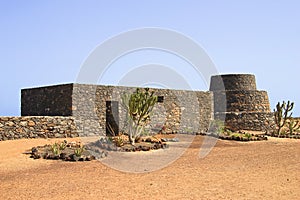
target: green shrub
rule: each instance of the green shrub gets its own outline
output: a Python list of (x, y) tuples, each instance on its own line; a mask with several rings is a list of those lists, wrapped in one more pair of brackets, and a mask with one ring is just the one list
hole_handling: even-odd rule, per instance
[(244, 136), (248, 139), (250, 139), (252, 136), (253, 135), (249, 133), (245, 133)]

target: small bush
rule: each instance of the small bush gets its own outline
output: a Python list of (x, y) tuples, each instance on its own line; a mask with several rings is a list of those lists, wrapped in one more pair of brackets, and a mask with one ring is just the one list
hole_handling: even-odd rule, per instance
[(218, 134), (218, 135), (225, 132), (225, 126), (223, 121), (219, 120), (213, 120), (210, 124), (210, 126), (208, 132), (210, 132)]
[(60, 143), (59, 146), (60, 151), (61, 150), (65, 150), (66, 146), (67, 148), (67, 143), (64, 141)]
[(74, 153), (77, 157), (81, 157), (81, 156), (85, 149), (82, 145), (81, 147), (76, 148), (74, 151)]
[(250, 139), (252, 136), (253, 135), (249, 133), (245, 133), (244, 135), (247, 139), (251, 140)]
[(118, 147), (120, 147), (124, 145), (124, 140), (120, 137), (115, 137), (113, 140), (114, 144)]
[(60, 144), (56, 143), (52, 145), (51, 148), (52, 153), (56, 156), (60, 155), (61, 151), (60, 150), (59, 145)]

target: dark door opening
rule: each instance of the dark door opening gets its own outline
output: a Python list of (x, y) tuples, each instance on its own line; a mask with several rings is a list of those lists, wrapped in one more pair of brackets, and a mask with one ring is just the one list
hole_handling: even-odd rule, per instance
[(106, 101), (106, 135), (109, 136), (114, 136), (119, 135), (119, 112), (118, 101)]

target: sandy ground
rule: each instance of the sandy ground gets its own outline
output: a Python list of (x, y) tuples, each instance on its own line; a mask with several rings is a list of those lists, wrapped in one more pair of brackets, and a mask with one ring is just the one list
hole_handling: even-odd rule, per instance
[[(199, 155), (200, 146), (204, 140), (204, 136), (196, 136), (192, 144), (177, 160), (161, 169), (143, 173), (128, 173), (116, 170), (99, 161), (72, 163), (68, 162), (30, 159), (24, 152), (34, 146), (54, 143), (57, 139), (52, 140), (40, 139), (5, 141), (0, 142), (0, 199), (300, 199), (300, 140), (282, 139), (271, 139), (267, 141), (245, 143), (219, 140), (209, 155), (200, 160)], [(167, 151), (160, 150), (156, 152), (143, 153), (143, 155), (154, 155), (158, 157), (164, 155)], [(168, 152), (176, 151), (181, 148), (178, 142), (177, 146), (171, 146)], [(129, 156), (139, 156), (142, 154), (134, 153)], [(151, 162), (160, 162), (156, 160), (147, 159)], [(67, 139), (71, 141), (75, 139)]]

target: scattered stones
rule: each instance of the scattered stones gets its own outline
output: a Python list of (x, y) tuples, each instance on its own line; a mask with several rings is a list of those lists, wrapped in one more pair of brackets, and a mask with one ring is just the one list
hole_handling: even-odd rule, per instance
[(271, 137), (283, 138), (298, 139), (300, 139), (300, 134), (299, 133), (289, 134), (280, 134), (282, 135), (268, 133), (265, 135)]
[[(119, 147), (116, 146), (113, 142), (114, 139), (102, 138), (96, 141), (97, 142), (90, 143), (86, 146), (89, 151), (94, 152), (94, 153), (98, 155), (96, 156), (101, 158), (103, 157), (102, 155), (104, 151), (107, 157), (107, 151), (121, 151), (126, 152), (147, 151), (160, 149), (164, 149), (169, 147), (167, 143), (160, 139), (153, 137), (145, 137), (140, 139), (140, 142), (136, 142), (135, 145), (131, 145), (128, 141), (129, 140), (124, 140), (123, 145)], [(176, 139), (172, 141), (178, 141)]]
[(228, 140), (232, 140), (244, 142), (253, 141), (261, 141), (269, 139), (263, 135), (255, 135), (243, 132), (237, 131), (239, 132), (234, 132), (230, 134), (225, 135), (225, 134), (208, 133), (207, 136), (214, 137), (219, 138), (217, 139)]
[[(89, 151), (85, 150), (81, 143), (80, 142), (76, 143), (72, 142), (72, 145), (71, 143), (67, 143), (67, 141), (65, 141), (61, 143), (56, 143), (52, 145), (47, 145), (35, 147), (32, 148), (30, 154), (29, 152), (31, 158), (36, 159), (41, 159), (39, 158), (56, 160), (71, 161), (90, 161), (95, 160), (95, 156), (91, 155)], [(76, 153), (78, 148), (82, 148), (82, 151), (77, 151), (81, 153)], [(105, 158), (107, 155), (105, 152), (104, 154)]]
[(164, 142), (179, 142), (179, 139), (177, 138), (162, 138), (161, 141)]

